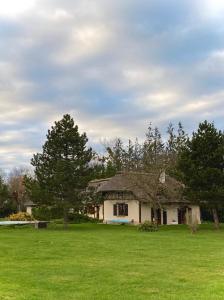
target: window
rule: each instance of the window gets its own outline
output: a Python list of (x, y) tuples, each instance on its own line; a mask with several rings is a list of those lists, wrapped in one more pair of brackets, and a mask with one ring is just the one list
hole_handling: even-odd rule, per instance
[(114, 204), (113, 207), (113, 215), (116, 216), (128, 216), (128, 204), (122, 203), (116, 203), (118, 204)]

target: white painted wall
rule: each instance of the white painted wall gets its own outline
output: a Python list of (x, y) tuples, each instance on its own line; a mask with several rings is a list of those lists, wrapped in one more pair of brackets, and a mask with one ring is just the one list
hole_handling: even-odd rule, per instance
[[(201, 224), (200, 207), (198, 206), (189, 206), (190, 209), (191, 207), (191, 212), (189, 209), (189, 213), (186, 213), (186, 223), (188, 224), (195, 221), (196, 223)], [(169, 225), (174, 224), (178, 224), (178, 210), (179, 206), (176, 205), (166, 206), (167, 214), (167, 224)], [(174, 222), (175, 221), (177, 222)]]
[(32, 214), (32, 206), (27, 206), (26, 208), (26, 212), (30, 214), (31, 216)]
[(100, 205), (99, 214), (99, 219), (102, 220), (103, 220), (104, 216), (103, 218), (103, 208), (104, 210), (103, 205)]
[[(135, 200), (107, 200), (105, 201), (104, 202), (104, 221), (105, 223), (112, 220), (117, 220), (122, 219), (127, 220), (131, 222), (133, 219), (133, 222), (137, 224), (139, 221), (139, 201)], [(127, 203), (128, 205), (128, 216), (114, 216), (113, 213), (113, 205), (117, 203)]]
[[(104, 200), (104, 222), (106, 223), (112, 220), (116, 220), (123, 219), (127, 220), (131, 222), (133, 220), (135, 225), (139, 223), (139, 202), (136, 200), (106, 200), (105, 202)], [(166, 209), (167, 213), (167, 225), (173, 225), (178, 224), (178, 205), (169, 205), (163, 208)], [(128, 216), (114, 216), (113, 213), (113, 205), (117, 203), (127, 203), (128, 205)], [(151, 207), (149, 203), (142, 203), (141, 206), (141, 221), (143, 222), (147, 220), (151, 221)], [(196, 220), (199, 225), (201, 222), (200, 214), (200, 210), (199, 206), (189, 206), (192, 210), (192, 220)], [(103, 208), (101, 205), (100, 210), (100, 218), (102, 218), (103, 220)], [(161, 208), (161, 219), (163, 225), (163, 211)]]
[(176, 224), (178, 224), (178, 206), (171, 205), (166, 207), (167, 213), (167, 225)]
[(150, 203), (142, 203), (141, 206), (141, 220), (142, 222), (147, 221), (151, 221), (151, 208)]

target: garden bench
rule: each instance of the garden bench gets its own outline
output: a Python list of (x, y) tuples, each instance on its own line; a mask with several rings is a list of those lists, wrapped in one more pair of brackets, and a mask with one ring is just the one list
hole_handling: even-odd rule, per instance
[(107, 224), (131, 224), (132, 222), (128, 220), (124, 219), (115, 219), (111, 220), (109, 220), (108, 219)]

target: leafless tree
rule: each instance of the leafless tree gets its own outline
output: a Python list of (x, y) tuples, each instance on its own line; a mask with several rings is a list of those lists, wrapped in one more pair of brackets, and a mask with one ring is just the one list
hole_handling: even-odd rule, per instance
[(25, 202), (27, 201), (27, 197), (25, 191), (24, 180), (24, 176), (30, 174), (31, 172), (29, 169), (21, 167), (17, 168), (12, 169), (10, 173), (9, 172), (8, 181), (9, 191), (11, 196), (17, 207), (18, 212), (19, 211), (22, 211), (24, 207)]

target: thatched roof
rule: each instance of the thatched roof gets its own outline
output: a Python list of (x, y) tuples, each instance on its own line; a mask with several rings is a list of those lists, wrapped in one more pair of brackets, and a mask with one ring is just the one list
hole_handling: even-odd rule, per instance
[(96, 179), (89, 182), (88, 187), (89, 189), (89, 187), (92, 188), (98, 189), (99, 187), (110, 179), (112, 178), (107, 178), (105, 179)]
[(130, 192), (134, 195), (136, 199), (146, 202), (153, 202), (156, 196), (158, 200), (161, 204), (170, 203), (177, 203), (175, 202), (188, 203), (182, 196), (183, 186), (181, 183), (167, 175), (166, 176), (165, 183), (161, 183), (158, 178), (158, 175), (152, 173), (135, 172), (131, 172), (127, 173), (120, 173), (108, 179), (95, 181), (90, 183), (95, 185), (97, 192), (103, 194), (111, 192)]

